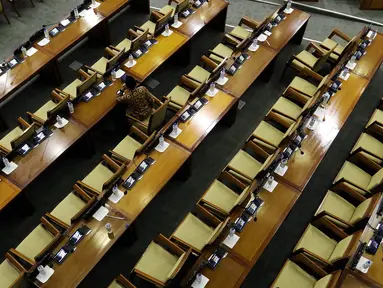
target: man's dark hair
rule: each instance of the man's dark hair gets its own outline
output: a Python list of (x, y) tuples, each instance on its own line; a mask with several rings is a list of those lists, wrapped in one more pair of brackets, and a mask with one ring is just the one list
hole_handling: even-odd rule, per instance
[(127, 88), (131, 90), (135, 88), (137, 83), (135, 79), (132, 77), (127, 75), (125, 79), (125, 84)]

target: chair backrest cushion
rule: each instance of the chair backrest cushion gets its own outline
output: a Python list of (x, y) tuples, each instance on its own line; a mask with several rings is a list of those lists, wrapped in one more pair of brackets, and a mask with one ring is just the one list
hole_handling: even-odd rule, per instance
[(161, 125), (164, 123), (166, 117), (167, 107), (168, 109), (169, 100), (166, 100), (150, 117), (148, 131), (148, 135), (149, 135)]
[(369, 183), (367, 187), (367, 190), (371, 191), (371, 189), (375, 188), (377, 186), (382, 182), (383, 178), (383, 169), (382, 167), (379, 171), (374, 174)]
[(350, 221), (351, 224), (354, 224), (365, 217), (366, 217), (366, 213), (371, 204), (372, 198), (369, 198), (364, 201), (355, 209), (354, 213), (351, 218)]
[(327, 288), (329, 283), (330, 283), (332, 276), (332, 274), (330, 274), (323, 277), (316, 282), (313, 288)]
[(331, 263), (340, 259), (344, 257), (347, 249), (348, 248), (353, 237), (353, 235), (351, 235), (347, 237), (339, 242), (338, 243), (335, 248), (329, 259), (329, 263), (330, 261)]
[(275, 282), (273, 283), (272, 288), (310, 288), (314, 287), (316, 280), (309, 274), (296, 264), (290, 260), (287, 261), (280, 272)]

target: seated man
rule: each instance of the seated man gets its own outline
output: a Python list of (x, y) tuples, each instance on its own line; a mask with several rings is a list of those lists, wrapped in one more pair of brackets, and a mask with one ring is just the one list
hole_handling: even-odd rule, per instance
[(125, 94), (121, 93), (117, 97), (117, 101), (127, 106), (126, 113), (131, 116), (141, 121), (149, 117), (152, 112), (154, 107), (154, 103), (153, 99), (155, 96), (150, 93), (147, 88), (141, 86), (136, 88), (136, 82), (134, 78), (128, 75), (125, 79), (125, 89), (128, 90)]

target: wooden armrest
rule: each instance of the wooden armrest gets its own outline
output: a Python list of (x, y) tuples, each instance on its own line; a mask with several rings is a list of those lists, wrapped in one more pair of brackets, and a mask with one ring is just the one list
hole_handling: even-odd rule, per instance
[(282, 96), (283, 97), (293, 100), (297, 101), (302, 104), (303, 107), (307, 102), (308, 100), (306, 95), (296, 90), (291, 87), (288, 87), (285, 91)]
[[(78, 70), (79, 75), (85, 79), (87, 79), (92, 76), (86, 72), (85, 72), (82, 68)], [(92, 70), (91, 68), (90, 70)]]
[(227, 34), (224, 35), (224, 37), (223, 42), (227, 42), (237, 47), (242, 41), (242, 39), (238, 39), (232, 35), (227, 33)]
[(18, 117), (17, 121), (20, 128), (24, 130), (30, 127), (31, 125), (21, 117)]
[(231, 166), (228, 165), (225, 169), (233, 170), (236, 173), (240, 175), (244, 178), (246, 179), (238, 179), (239, 181), (243, 181), (243, 180), (247, 182), (245, 184), (251, 185), (250, 184), (252, 183), (253, 179), (252, 179), (248, 176), (244, 174), (240, 171)]
[(105, 154), (102, 156), (103, 160), (104, 161), (105, 161), (107, 165), (111, 167), (111, 168), (115, 173), (120, 167), (120, 165), (119, 165), (108, 156)]
[(116, 278), (116, 282), (122, 285), (126, 288), (136, 288), (136, 286), (135, 286), (127, 279), (121, 274)]
[(65, 97), (71, 97), (73, 96), (68, 93), (58, 88), (55, 88), (54, 91), (56, 93), (62, 97), (63, 100)]
[(133, 125), (130, 129), (130, 133), (137, 135), (139, 138), (145, 142), (149, 137), (149, 136), (144, 133), (139, 129), (137, 127)]
[(201, 58), (202, 66), (203, 66), (207, 65), (206, 66), (213, 70), (213, 69), (217, 67), (217, 63), (211, 59), (204, 55)]
[[(294, 125), (297, 121), (293, 121), (295, 122), (292, 124), (284, 120), (280, 115), (273, 112), (266, 115), (265, 120), (267, 122), (269, 122), (271, 120), (277, 123), (282, 126), (286, 129), (286, 131), (292, 126), (290, 125)], [(264, 140), (263, 140), (261, 141), (266, 141)]]
[(319, 74), (306, 67), (305, 66), (301, 72), (303, 73), (303, 74), (308, 76), (318, 81), (318, 82), (322, 81), (323, 78), (324, 77)]
[(86, 68), (86, 69), (91, 71), (101, 76), (104, 76), (102, 75), (104, 74), (99, 71), (93, 68), (86, 65), (83, 66)]
[(224, 179), (240, 188), (241, 189), (243, 190), (244, 189), (249, 186), (247, 185), (246, 185), (240, 181), (232, 175), (226, 171), (224, 171), (220, 174), (219, 178), (220, 178)]
[[(325, 217), (331, 218), (337, 221), (342, 223), (344, 226), (349, 227), (351, 226), (351, 224), (347, 222), (333, 214), (329, 212), (323, 211), (322, 212), (315, 216), (314, 219), (326, 218), (324, 219), (329, 220)], [(338, 224), (333, 223), (336, 225)], [(315, 221), (316, 220), (312, 221), (315, 222)]]
[(0, 156), (5, 156), (11, 152), (13, 152), (0, 144)]
[(33, 122), (34, 122), (42, 126), (45, 124), (45, 120), (44, 120), (30, 112), (26, 112), (30, 121)]
[[(338, 185), (335, 189), (331, 190), (335, 193), (339, 195), (342, 193), (346, 194), (346, 195), (351, 198), (349, 199), (353, 202), (359, 205), (367, 199), (365, 196), (359, 193), (345, 185)], [(340, 196), (343, 198), (345, 197)]]
[(161, 234), (160, 234), (153, 240), (162, 246), (167, 248), (174, 254), (178, 256), (182, 256), (181, 255), (186, 252), (178, 246), (163, 235)]
[[(12, 257), (21, 259), (24, 262), (30, 266), (32, 266), (36, 263), (35, 262), (34, 260), (29, 258), (13, 248), (11, 248), (8, 253), (12, 256)], [(27, 270), (29, 270), (28, 268)]]
[(14, 265), (17, 269), (18, 270), (21, 272), (26, 272), (27, 270), (12, 256), (8, 251), (5, 255), (5, 258)]
[(46, 217), (49, 222), (53, 222), (56, 225), (60, 226), (64, 232), (65, 231), (67, 230), (71, 227), (70, 226), (56, 217), (49, 213), (46, 213), (44, 217)]
[(337, 29), (334, 29), (331, 33), (328, 38), (332, 39), (332, 37), (336, 35), (337, 36), (348, 42), (350, 42), (352, 38), (347, 35), (341, 31)]
[[(157, 105), (161, 106), (163, 103), (163, 102), (153, 95), (151, 93), (151, 96), (153, 100)], [(164, 96), (162, 97), (166, 99), (166, 96)]]
[(40, 218), (41, 223), (51, 234), (55, 236), (59, 234), (60, 233), (58, 229), (56, 229), (44, 216)]
[(272, 109), (270, 112), (278, 114), (292, 121), (293, 122), (297, 120), (293, 118), (286, 114), (282, 112), (278, 111)]
[(73, 192), (77, 195), (83, 200), (86, 202), (88, 202), (91, 198), (94, 195), (90, 195), (88, 194), (76, 184), (73, 187), (74, 191)]
[(268, 153), (256, 144), (254, 141), (250, 140), (245, 145), (245, 147), (248, 147), (254, 152), (258, 155), (262, 157), (265, 160), (271, 155)]
[(193, 77), (187, 74), (184, 74), (184, 76), (188, 78), (188, 79), (196, 82), (201, 84), (203, 83)]
[(304, 248), (301, 248), (292, 253), (294, 256), (301, 253), (310, 259), (310, 258), (313, 259), (318, 262), (324, 265), (325, 266), (330, 267), (332, 266), (330, 262), (329, 262), (325, 259), (309, 251)]
[(380, 165), (373, 161), (369, 158), (365, 156), (361, 153), (357, 153), (357, 154), (352, 155), (348, 160), (354, 164), (358, 166), (371, 175), (373, 175), (377, 172), (382, 168)]
[(77, 183), (76, 184), (83, 189), (88, 193), (88, 191), (91, 195), (98, 196), (99, 196), (101, 192), (88, 185), (81, 181), (77, 181)]
[(310, 69), (311, 71), (311, 68), (309, 68), (308, 64), (301, 60), (302, 59), (297, 58), (297, 57), (296, 55), (292, 55), (291, 59), (289, 61), (290, 65), (294, 59), (295, 60), (303, 64), (304, 65), (306, 66), (304, 68)]
[(192, 81), (188, 75), (184, 74), (184, 76), (183, 74), (180, 80), (180, 86), (185, 85), (190, 88), (194, 90), (200, 86), (196, 84), (194, 84), (196, 83)]
[(205, 208), (198, 204), (196, 204), (195, 211), (196, 209), (196, 213), (201, 215), (211, 223), (214, 227), (218, 226), (221, 222), (219, 219), (207, 210)]
[(243, 24), (250, 28), (254, 30), (259, 26), (259, 22), (258, 22), (255, 20), (247, 16), (243, 16), (239, 23), (239, 26), (243, 26), (241, 25)]
[(133, 272), (139, 277), (144, 279), (149, 282), (150, 282), (156, 286), (157, 287), (163, 287), (167, 284), (165, 283), (164, 283), (143, 272), (139, 270), (138, 270), (134, 267), (132, 272)]
[(318, 45), (312, 42), (310, 42), (308, 46), (307, 46), (305, 50), (308, 51), (311, 49), (315, 50), (315, 52), (319, 52), (319, 55), (320, 53), (322, 57), (323, 55), (327, 52)]
[(114, 161), (121, 162), (121, 164), (125, 163), (128, 164), (132, 161), (115, 152), (111, 150), (109, 150), (109, 152), (111, 155), (111, 159)]
[(317, 278), (321, 278), (327, 275), (328, 274), (325, 270), (320, 267), (313, 261), (309, 258), (303, 253), (299, 253), (292, 256), (291, 260), (296, 263), (305, 265), (307, 267), (319, 277)]
[(140, 31), (145, 32), (145, 29), (144, 29), (140, 27), (135, 25), (134, 27), (135, 29)]
[[(344, 183), (345, 183), (353, 187), (355, 187), (355, 189), (362, 190), (367, 195), (371, 195), (371, 192), (354, 184), (350, 182), (344, 178), (342, 178), (340, 179), (334, 183), (332, 185), (330, 189), (331, 190), (336, 189), (340, 186), (345, 185)], [(354, 191), (357, 193), (359, 193), (360, 192)]]
[(138, 123), (143, 126), (146, 127), (147, 127), (147, 124), (130, 115), (126, 114), (126, 118), (127, 117), (131, 120)]

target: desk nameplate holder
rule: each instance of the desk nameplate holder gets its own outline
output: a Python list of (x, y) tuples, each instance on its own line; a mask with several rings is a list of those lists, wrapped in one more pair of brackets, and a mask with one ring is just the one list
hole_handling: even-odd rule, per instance
[(151, 166), (154, 164), (155, 164), (155, 160), (149, 156), (141, 162), (132, 174), (129, 175), (127, 179), (123, 182), (122, 186), (128, 190), (130, 190), (133, 188), (137, 181), (138, 181), (142, 178), (144, 174), (149, 168)]

